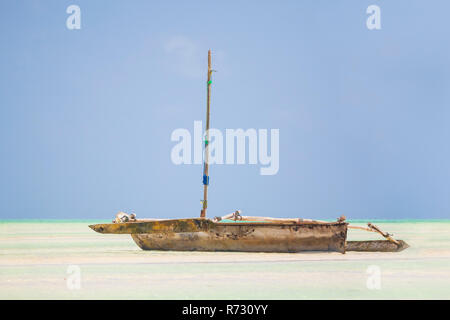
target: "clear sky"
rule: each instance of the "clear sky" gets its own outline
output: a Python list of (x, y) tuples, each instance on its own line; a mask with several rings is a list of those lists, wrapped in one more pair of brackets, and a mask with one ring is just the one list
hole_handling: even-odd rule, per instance
[[(223, 215), (240, 208), (244, 214), (280, 217), (335, 218), (344, 213), (349, 218), (450, 218), (450, 40), (449, 1), (380, 0), (306, 1), (36, 1), (1, 1), (0, 6), (0, 205), (0, 218), (110, 219), (120, 210), (135, 212), (138, 217), (196, 217), (200, 214), (202, 193), (202, 165), (173, 165), (169, 154), (175, 143), (170, 140), (171, 132), (179, 127), (193, 130), (194, 119), (204, 121), (206, 99), (205, 84), (207, 49), (212, 48), (214, 75), (211, 112), (212, 127), (220, 129), (233, 128), (280, 129), (280, 169), (276, 176), (259, 175), (259, 165), (217, 165), (210, 168), (209, 216)], [(81, 7), (81, 30), (68, 30), (66, 8), (73, 3)], [(368, 30), (366, 9), (371, 3), (381, 7), (381, 30)]]

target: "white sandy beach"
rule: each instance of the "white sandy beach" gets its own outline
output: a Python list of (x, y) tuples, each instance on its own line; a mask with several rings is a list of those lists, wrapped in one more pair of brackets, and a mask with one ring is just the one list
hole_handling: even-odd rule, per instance
[[(450, 222), (434, 222), (376, 223), (383, 229), (408, 242), (411, 247), (400, 253), (305, 253), (289, 254), (213, 252), (171, 252), (143, 251), (137, 247), (129, 235), (105, 235), (96, 233), (87, 227), (90, 222), (0, 222), (0, 299), (7, 299), (450, 299)], [(361, 231), (351, 230), (348, 240), (369, 239), (378, 239), (377, 235)], [(371, 288), (367, 283), (374, 275), (373, 270), (380, 270), (380, 287)], [(80, 270), (80, 289), (67, 284), (74, 279), (71, 270)]]

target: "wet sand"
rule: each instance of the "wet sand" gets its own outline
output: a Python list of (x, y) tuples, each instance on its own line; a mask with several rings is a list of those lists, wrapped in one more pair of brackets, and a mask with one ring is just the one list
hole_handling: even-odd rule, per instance
[[(190, 252), (143, 251), (137, 247), (129, 235), (105, 235), (96, 233), (87, 227), (93, 221), (47, 222), (4, 222), (0, 223), (0, 299), (244, 299), (450, 299), (450, 221), (432, 222), (376, 222), (379, 227), (406, 241), (411, 247), (400, 253), (298, 253), (294, 254), (274, 253)], [(378, 235), (351, 229), (348, 240), (379, 239)]]

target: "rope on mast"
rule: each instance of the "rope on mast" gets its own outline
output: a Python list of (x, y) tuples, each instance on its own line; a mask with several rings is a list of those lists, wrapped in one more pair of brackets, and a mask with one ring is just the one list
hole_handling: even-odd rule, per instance
[(210, 107), (211, 87), (212, 81), (211, 77), (212, 73), (211, 64), (211, 50), (208, 50), (208, 60), (207, 83), (207, 99), (206, 122), (206, 126), (205, 149), (205, 157), (203, 172), (203, 176), (204, 196), (202, 202), (203, 206), (201, 212), (200, 217), (204, 218), (206, 217), (208, 193), (209, 177), (208, 172), (209, 174), (209, 139), (210, 117)]

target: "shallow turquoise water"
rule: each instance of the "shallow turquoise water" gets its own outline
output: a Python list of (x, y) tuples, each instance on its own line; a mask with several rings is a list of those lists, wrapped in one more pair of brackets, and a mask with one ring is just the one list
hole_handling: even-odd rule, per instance
[[(50, 298), (67, 299), (294, 299), (450, 299), (450, 220), (402, 221), (371, 220), (381, 228), (410, 243), (411, 247), (401, 253), (301, 253), (297, 254), (269, 253), (193, 252), (165, 252), (140, 250), (128, 235), (105, 235), (96, 233), (88, 228), (88, 224), (110, 221), (78, 220), (37, 220), (13, 221), (0, 221), (0, 299), (46, 299)], [(348, 240), (379, 239), (377, 234), (351, 229)], [(80, 288), (72, 286), (74, 279), (79, 279)], [(73, 279), (73, 268), (79, 271), (79, 277)], [(372, 287), (375, 277), (379, 286)], [(364, 225), (366, 221), (358, 221), (357, 225)]]

